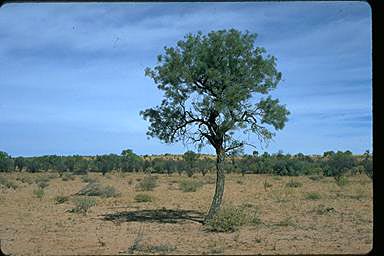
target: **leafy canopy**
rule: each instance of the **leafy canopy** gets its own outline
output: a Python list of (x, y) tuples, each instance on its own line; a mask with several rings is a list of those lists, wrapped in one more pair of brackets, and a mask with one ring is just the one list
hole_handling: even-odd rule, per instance
[[(279, 130), (284, 127), (289, 111), (275, 99), (268, 95), (277, 85), (281, 78), (281, 73), (276, 70), (276, 58), (266, 54), (266, 49), (253, 46), (257, 35), (247, 32), (243, 33), (234, 29), (213, 31), (204, 36), (201, 32), (186, 35), (184, 40), (178, 41), (176, 47), (164, 47), (165, 53), (158, 56), (158, 64), (152, 69), (146, 67), (145, 74), (154, 80), (160, 90), (164, 91), (164, 98), (160, 105), (141, 112), (144, 119), (149, 120), (150, 124), (147, 135), (159, 138), (167, 143), (179, 141), (196, 144), (200, 147), (209, 143), (217, 149), (228, 151), (247, 145), (246, 141), (236, 137), (235, 131), (240, 129), (245, 133), (256, 133), (262, 142), (271, 139), (274, 134), (271, 129)], [(256, 93), (267, 97), (260, 97), (257, 103), (251, 103)]]

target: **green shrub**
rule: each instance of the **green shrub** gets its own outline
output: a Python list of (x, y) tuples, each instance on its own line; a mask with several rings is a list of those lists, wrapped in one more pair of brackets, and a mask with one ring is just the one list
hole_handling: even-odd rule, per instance
[(7, 188), (11, 188), (15, 190), (17, 187), (16, 183), (2, 176), (0, 176), (0, 186), (3, 186)]
[(144, 194), (137, 194), (134, 199), (135, 199), (136, 202), (152, 202), (153, 200), (153, 199), (150, 195)]
[(297, 181), (295, 181), (292, 179), (285, 185), (288, 187), (295, 188), (303, 186), (301, 185), (303, 184)]
[(344, 186), (348, 184), (348, 180), (346, 176), (336, 176), (334, 177), (337, 185), (340, 186)]
[(40, 188), (33, 190), (33, 194), (38, 198), (41, 199), (44, 195), (45, 193), (43, 188)]
[(93, 182), (95, 183), (90, 183), (88, 184), (77, 193), (77, 195), (88, 196), (92, 196), (111, 197), (116, 197), (120, 195), (120, 194), (114, 187), (110, 186), (103, 186), (99, 183)]
[(179, 186), (180, 190), (184, 192), (193, 192), (197, 191), (197, 189), (203, 186), (203, 183), (199, 181), (195, 180), (182, 180), (181, 182), (180, 180)]
[(82, 213), (85, 215), (91, 207), (95, 206), (96, 205), (96, 201), (94, 198), (80, 197), (81, 198), (76, 198), (74, 201), (75, 206), (71, 211), (71, 212), (78, 213)]
[(146, 176), (137, 184), (136, 188), (137, 190), (146, 191), (152, 191), (157, 185), (157, 177), (153, 176)]
[(324, 178), (324, 176), (320, 175), (311, 175), (313, 176), (309, 176), (308, 178), (314, 181), (316, 181), (320, 180)]
[(45, 181), (39, 181), (37, 184), (37, 186), (42, 189), (43, 189), (49, 186), (49, 183)]
[(20, 182), (29, 184), (29, 185), (34, 183), (34, 181), (32, 177), (27, 175), (23, 175), (21, 176), (16, 178), (16, 180), (20, 181)]
[(233, 232), (237, 230), (240, 226), (246, 223), (247, 219), (246, 213), (245, 213), (244, 209), (239, 207), (228, 206), (220, 209), (220, 210), (212, 219), (207, 222), (207, 226), (208, 230), (216, 232)]
[(307, 193), (305, 196), (306, 199), (311, 200), (319, 200), (321, 197), (319, 193), (315, 192), (309, 192), (311, 193)]
[(64, 173), (62, 176), (62, 180), (65, 181), (73, 180), (76, 178), (70, 173)]
[(87, 175), (83, 175), (85, 176), (81, 176), (81, 180), (86, 183), (93, 183), (97, 182), (97, 179)]
[(66, 202), (70, 199), (69, 198), (68, 196), (56, 196), (54, 199), (55, 203), (57, 204), (61, 204)]
[(35, 182), (36, 184), (41, 183), (48, 183), (50, 181), (50, 177), (45, 175), (39, 175), (41, 176), (37, 176), (35, 179)]

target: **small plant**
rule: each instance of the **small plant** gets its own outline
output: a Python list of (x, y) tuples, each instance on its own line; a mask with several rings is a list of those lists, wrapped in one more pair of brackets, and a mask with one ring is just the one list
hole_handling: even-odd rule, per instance
[(62, 204), (68, 201), (69, 199), (69, 197), (67, 196), (56, 196), (54, 199), (55, 203), (58, 204)]
[(62, 180), (65, 181), (74, 180), (75, 178), (72, 174), (68, 173), (64, 173), (62, 176)]
[(288, 217), (275, 224), (277, 226), (285, 227), (290, 226), (296, 226), (294, 222), (293, 222), (291, 217)]
[(320, 175), (311, 175), (313, 176), (309, 176), (308, 178), (314, 181), (316, 181), (320, 180), (324, 178), (324, 176)]
[(342, 186), (344, 186), (348, 184), (348, 180), (346, 176), (336, 176), (334, 177), (337, 185), (341, 187)]
[(50, 181), (50, 177), (45, 175), (42, 175), (35, 178), (35, 183), (37, 184), (41, 182), (49, 183), (48, 182)]
[(242, 185), (245, 183), (241, 180), (237, 180), (236, 183)]
[(196, 192), (198, 188), (202, 187), (203, 185), (203, 183), (199, 181), (195, 180), (183, 180), (179, 183), (179, 187), (181, 191), (186, 192)]
[(154, 190), (154, 189), (157, 185), (157, 178), (154, 176), (146, 176), (137, 184), (136, 188), (137, 190), (146, 191), (150, 191)]
[(221, 209), (220, 210), (212, 219), (207, 222), (207, 226), (210, 231), (219, 232), (233, 232), (237, 230), (239, 226), (240, 226), (246, 223), (246, 215), (243, 208), (230, 206), (228, 206)]
[(96, 205), (96, 200), (93, 198), (82, 197), (74, 199), (75, 207), (70, 211), (76, 213), (81, 213), (85, 215), (87, 215), (86, 214), (90, 208)]
[(3, 186), (7, 188), (11, 188), (15, 190), (17, 187), (16, 183), (5, 178), (6, 177), (0, 176), (0, 187)]
[(39, 181), (37, 184), (37, 186), (42, 189), (43, 189), (49, 186), (49, 183), (45, 181)]
[(318, 215), (322, 215), (336, 212), (336, 210), (332, 207), (326, 207), (325, 205), (321, 204), (319, 205), (312, 210), (312, 212), (314, 212), (318, 214)]
[(88, 175), (83, 175), (85, 176), (81, 176), (81, 180), (86, 183), (93, 183), (97, 182), (97, 179), (92, 177)]
[(30, 185), (31, 183), (32, 185), (34, 181), (33, 180), (31, 176), (23, 175), (21, 176), (16, 178), (16, 180), (23, 182), (21, 183), (26, 183)]
[(321, 197), (319, 193), (315, 192), (309, 192), (311, 193), (307, 193), (305, 196), (305, 199), (310, 200), (319, 200)]
[(134, 199), (135, 199), (136, 202), (152, 202), (153, 200), (153, 199), (150, 195), (144, 194), (137, 194)]
[(33, 193), (37, 198), (42, 199), (42, 197), (43, 197), (45, 193), (43, 188), (39, 188), (34, 190), (33, 189)]
[(266, 178), (263, 183), (264, 189), (266, 192), (268, 188), (272, 187), (272, 183), (271, 185), (267, 180)]
[(211, 241), (208, 245), (209, 250), (209, 254), (220, 254), (224, 253), (224, 251), (225, 243), (222, 241)]
[(95, 183), (90, 183), (88, 184), (77, 193), (77, 195), (88, 196), (99, 196), (107, 198), (110, 197), (116, 197), (120, 195), (120, 191), (119, 193), (114, 187), (110, 186), (103, 186), (99, 183), (93, 182)]
[(301, 185), (303, 184), (297, 181), (295, 181), (292, 179), (285, 185), (288, 187), (295, 188), (303, 186)]

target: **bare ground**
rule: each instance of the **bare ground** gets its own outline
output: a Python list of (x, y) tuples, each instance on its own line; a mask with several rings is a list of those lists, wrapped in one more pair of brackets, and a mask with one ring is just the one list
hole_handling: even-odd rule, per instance
[[(373, 216), (372, 181), (364, 175), (349, 177), (349, 183), (342, 187), (337, 186), (333, 178), (325, 178), (315, 181), (305, 177), (278, 177), (266, 175), (227, 175), (224, 199), (224, 204), (243, 205), (257, 210), (261, 221), (260, 225), (246, 225), (232, 233), (216, 233), (207, 231), (200, 222), (209, 207), (214, 189), (214, 175), (203, 176), (197, 175), (193, 178), (205, 181), (205, 185), (195, 192), (181, 192), (178, 188), (178, 182), (182, 179), (193, 179), (175, 174), (171, 176), (159, 175), (158, 184), (154, 191), (138, 192), (134, 187), (145, 174), (116, 174), (103, 177), (98, 174), (90, 174), (104, 184), (113, 186), (121, 192), (121, 197), (105, 198), (95, 197), (98, 203), (85, 215), (68, 212), (74, 207), (72, 199), (62, 204), (55, 204), (54, 197), (60, 195), (73, 195), (86, 185), (78, 175), (75, 180), (64, 181), (58, 177), (50, 180), (44, 196), (39, 200), (33, 192), (38, 185), (15, 181), (17, 177), (30, 175), (34, 177), (42, 174), (0, 174), (8, 180), (13, 180), (19, 186), (15, 189), (0, 188), (0, 239), (2, 243), (2, 250), (13, 255), (100, 255), (149, 254), (310, 254), (368, 253), (372, 246), (372, 222)], [(134, 197), (139, 193), (146, 193), (155, 199), (151, 202), (141, 203), (135, 202)], [(286, 184), (292, 179), (301, 183), (301, 187), (287, 187)], [(321, 197), (316, 200), (308, 198), (308, 193), (316, 193)], [(264, 183), (270, 183), (272, 187), (266, 187)]]

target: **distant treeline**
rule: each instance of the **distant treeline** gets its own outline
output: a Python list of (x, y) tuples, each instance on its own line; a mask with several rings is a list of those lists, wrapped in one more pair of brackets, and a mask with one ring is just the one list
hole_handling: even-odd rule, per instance
[[(63, 156), (51, 155), (35, 157), (12, 157), (6, 153), (0, 151), (0, 172), (25, 171), (29, 172), (58, 171), (61, 175), (65, 172), (71, 172), (74, 174), (85, 174), (88, 172), (101, 172), (103, 175), (111, 171), (132, 172), (163, 173), (168, 174), (177, 173), (181, 174), (184, 173), (191, 176), (197, 173), (204, 175), (215, 170), (215, 157), (207, 155), (201, 155), (192, 151), (187, 151), (183, 155), (143, 156), (138, 156), (131, 150), (127, 149), (122, 151), (120, 155), (114, 154), (91, 156)], [(341, 152), (326, 151), (323, 155), (315, 156), (308, 156), (301, 153), (293, 155), (287, 154), (280, 152), (273, 154), (266, 153), (260, 154), (255, 150), (252, 155), (232, 155), (227, 157), (225, 161), (225, 168), (227, 173), (233, 172), (245, 174), (249, 173), (260, 174), (269, 174), (295, 176), (300, 175), (309, 175), (340, 176), (348, 173), (352, 174), (361, 173), (365, 173), (372, 178), (373, 172), (372, 155), (368, 150), (362, 155), (354, 155), (349, 151)]]

